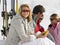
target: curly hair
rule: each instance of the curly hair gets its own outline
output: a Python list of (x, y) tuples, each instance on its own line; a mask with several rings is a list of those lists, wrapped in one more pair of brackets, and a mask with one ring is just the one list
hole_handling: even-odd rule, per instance
[(22, 8), (25, 7), (29, 8), (30, 12), (29, 11), (29, 16), (27, 17), (28, 23), (31, 19), (32, 21), (32, 14), (30, 8), (28, 4), (22, 4), (19, 9), (19, 12), (22, 17), (22, 13), (21, 15), (22, 11)]

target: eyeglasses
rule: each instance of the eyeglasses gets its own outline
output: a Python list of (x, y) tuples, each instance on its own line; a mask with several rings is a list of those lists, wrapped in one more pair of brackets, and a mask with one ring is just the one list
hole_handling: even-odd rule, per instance
[(49, 20), (54, 21), (52, 20), (57, 20), (57, 18), (52, 18)]
[(22, 12), (30, 12), (30, 10), (22, 10)]

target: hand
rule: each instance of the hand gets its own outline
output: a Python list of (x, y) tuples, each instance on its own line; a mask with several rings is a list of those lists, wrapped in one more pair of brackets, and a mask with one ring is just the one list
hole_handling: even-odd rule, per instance
[(42, 32), (41, 35), (47, 36), (49, 32), (47, 29), (46, 31)]
[(41, 35), (37, 35), (37, 38), (45, 38), (47, 36), (43, 35), (39, 34)]
[(42, 34), (37, 35), (37, 38), (42, 38), (47, 37), (47, 36), (49, 32), (47, 29), (46, 31), (41, 33)]

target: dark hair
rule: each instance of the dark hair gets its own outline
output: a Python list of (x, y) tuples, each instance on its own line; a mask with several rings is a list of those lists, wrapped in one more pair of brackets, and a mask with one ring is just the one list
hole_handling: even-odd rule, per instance
[(55, 13), (50, 16), (50, 20), (53, 20), (57, 18), (58, 14)]
[(45, 8), (41, 5), (36, 5), (33, 9), (33, 14), (38, 14), (38, 12), (42, 13), (45, 12)]

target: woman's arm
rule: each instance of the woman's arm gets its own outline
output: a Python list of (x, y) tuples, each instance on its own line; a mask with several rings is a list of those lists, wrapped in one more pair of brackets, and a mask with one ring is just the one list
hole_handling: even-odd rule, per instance
[(23, 42), (28, 41), (29, 41), (30, 37), (31, 36), (27, 35), (24, 29), (24, 26), (22, 22), (18, 20), (15, 20), (12, 25), (16, 30), (17, 33), (21, 40), (21, 41), (25, 41)]

